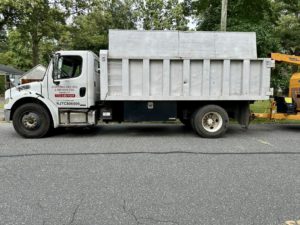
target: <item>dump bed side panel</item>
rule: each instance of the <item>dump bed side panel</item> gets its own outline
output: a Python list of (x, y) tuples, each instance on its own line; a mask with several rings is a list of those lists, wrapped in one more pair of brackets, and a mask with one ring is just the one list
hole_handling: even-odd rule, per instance
[(261, 100), (268, 99), (270, 94), (270, 78), (272, 62), (270, 59), (201, 59), (145, 58), (108, 58), (108, 51), (101, 51), (100, 55), (101, 79), (101, 100), (145, 100), (147, 101), (164, 100)]
[(114, 58), (122, 58), (127, 57), (132, 58), (136, 57), (147, 58), (163, 57), (176, 58), (225, 59), (253, 59), (257, 58), (256, 35), (254, 32), (194, 32), (172, 31), (150, 31), (116, 30), (109, 30), (109, 57)]
[(178, 100), (259, 100), (268, 99), (270, 92), (270, 68), (273, 62), (269, 59), (257, 59), (256, 36), (255, 32), (193, 32), (171, 31), (143, 31), (109, 30), (109, 51), (100, 51), (101, 73), (101, 100), (108, 100)]

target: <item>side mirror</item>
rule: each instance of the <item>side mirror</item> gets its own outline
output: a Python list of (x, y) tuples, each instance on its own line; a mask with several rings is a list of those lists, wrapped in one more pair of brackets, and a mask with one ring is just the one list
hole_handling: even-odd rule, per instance
[(52, 76), (54, 84), (59, 85), (60, 81), (58, 80), (61, 78), (61, 74), (60, 70), (61, 71), (60, 67), (62, 67), (58, 64), (61, 64), (61, 59), (62, 59), (60, 54), (58, 53), (56, 54), (54, 54), (52, 58), (53, 69)]
[(16, 78), (11, 77), (9, 79), (9, 88), (16, 86), (14, 85), (15, 79)]

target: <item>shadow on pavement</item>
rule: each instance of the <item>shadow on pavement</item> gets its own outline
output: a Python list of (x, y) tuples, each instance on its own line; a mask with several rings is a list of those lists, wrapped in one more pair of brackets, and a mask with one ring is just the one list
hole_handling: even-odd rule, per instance
[[(193, 138), (199, 138), (199, 136), (190, 128), (180, 124), (126, 124), (122, 125), (118, 124), (114, 124), (110, 125), (99, 125), (95, 127), (87, 128), (60, 128), (55, 130), (51, 137), (61, 137), (63, 136), (68, 137), (87, 136), (91, 137), (96, 136), (102, 137), (109, 136), (138, 137), (145, 137), (149, 136), (154, 137), (169, 137), (180, 136), (184, 135)], [(259, 129), (252, 129), (251, 126), (247, 129), (242, 128), (238, 125), (234, 124), (229, 127), (224, 137), (218, 138), (218, 140), (224, 138), (235, 137), (237, 136), (246, 138), (248, 134), (258, 133), (258, 132), (262, 133), (271, 132), (275, 128), (271, 126), (263, 126)]]
[(85, 135), (89, 136), (93, 135), (106, 136), (115, 136), (119, 135), (130, 136), (159, 136), (157, 137), (166, 136), (173, 136), (174, 134), (178, 135), (187, 134), (193, 135), (194, 133), (191, 128), (187, 128), (186, 126), (180, 125), (166, 125), (162, 124), (156, 125), (143, 125), (127, 124), (123, 126), (118, 124), (119, 125), (105, 125), (87, 128), (59, 128), (54, 130), (50, 136), (54, 137), (63, 135), (72, 136), (81, 136)]
[[(283, 124), (285, 125), (280, 125), (280, 126), (282, 129), (283, 130), (296, 132), (300, 132), (300, 125), (298, 124)], [(300, 136), (300, 133), (299, 134)]]

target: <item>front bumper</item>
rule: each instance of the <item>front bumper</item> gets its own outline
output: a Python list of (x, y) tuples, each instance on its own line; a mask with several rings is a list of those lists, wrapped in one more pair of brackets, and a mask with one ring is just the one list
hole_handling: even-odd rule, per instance
[(5, 109), (4, 112), (5, 121), (8, 122), (10, 121), (11, 110), (9, 110)]

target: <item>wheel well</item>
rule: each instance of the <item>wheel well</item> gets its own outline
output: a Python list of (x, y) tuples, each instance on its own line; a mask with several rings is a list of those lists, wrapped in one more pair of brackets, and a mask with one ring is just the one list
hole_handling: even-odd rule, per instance
[(220, 106), (221, 107), (227, 112), (230, 118), (237, 119), (240, 123), (244, 123), (245, 122), (241, 122), (244, 118), (242, 117), (247, 117), (247, 110), (249, 107), (249, 101), (192, 101), (190, 102), (178, 102), (178, 106), (177, 110), (178, 116), (179, 118), (188, 119), (192, 116), (193, 112), (199, 108), (200, 107), (207, 105), (211, 105), (211, 104)]
[(51, 119), (51, 125), (53, 125), (53, 120), (52, 115), (49, 110), (47, 106), (41, 101), (40, 100), (35, 98), (27, 97), (28, 98), (23, 98), (17, 101), (13, 106), (11, 110), (10, 119), (11, 121), (13, 117), (13, 115), (18, 107), (27, 103), (35, 103), (40, 105), (46, 109)]

